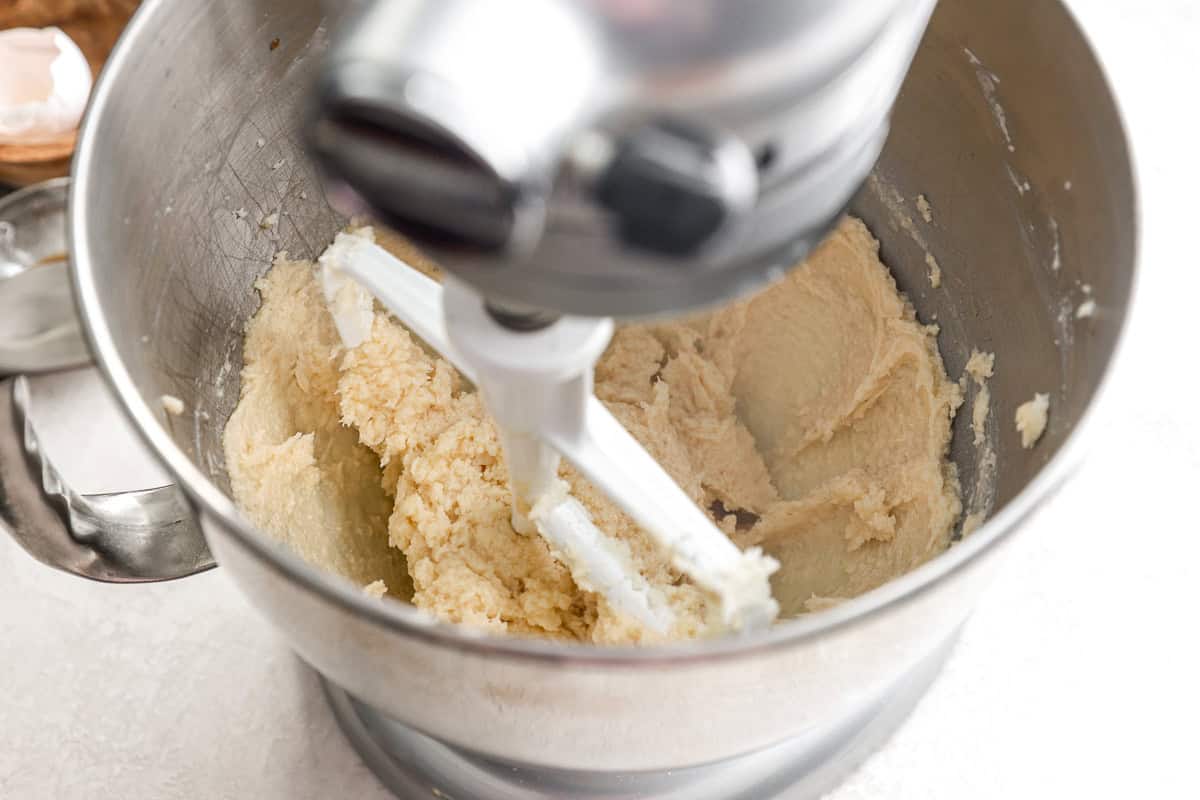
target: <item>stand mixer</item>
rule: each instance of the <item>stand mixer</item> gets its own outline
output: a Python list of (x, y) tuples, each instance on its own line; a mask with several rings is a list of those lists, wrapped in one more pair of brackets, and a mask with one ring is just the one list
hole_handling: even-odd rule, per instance
[[(899, 96), (888, 144), (850, 210), (882, 239), (881, 255), (922, 320), (937, 319), (946, 370), (959, 375), (974, 347), (999, 354), (990, 387), (997, 445), (993, 503), (984, 525), (923, 566), (833, 608), (741, 634), (626, 648), (484, 633), (434, 620), (408, 602), (379, 602), (346, 577), (314, 564), (252, 523), (235, 504), (221, 440), (242, 388), (244, 330), (260, 307), (256, 285), (281, 251), (312, 262), (348, 223), (319, 188), (314, 149), (334, 196), (404, 230), (448, 269), (442, 297), (417, 308), (411, 288), (396, 306), (411, 326), (423, 313), (463, 362), (461, 319), (443, 317), (443, 300), (458, 292), (475, 319), (500, 326), (507, 346), (536, 345), (554, 321), (665, 313), (730, 298), (797, 261), (839, 210), (875, 156), (893, 95), (923, 24), (928, 4), (747, 0), (743, 2), (411, 3), (348, 6), (349, 23), (319, 0), (144, 0), (97, 83), (80, 138), (66, 209), (75, 303), (94, 358), (135, 429), (176, 482), (159, 488), (86, 496), (60, 477), (35, 436), (37, 401), (23, 377), (0, 379), (0, 522), (33, 557), (64, 571), (106, 581), (169, 580), (220, 564), (223, 574), (320, 680), (342, 728), (369, 766), (398, 797), (758, 799), (819, 797), (887, 738), (930, 683), (1014, 535), (1080, 462), (1095, 402), (1103, 395), (1136, 282), (1137, 194), (1119, 111), (1095, 55), (1065, 6), (1043, 0), (942, 0)], [(650, 193), (593, 191), (647, 121), (666, 127), (631, 163), (658, 163), (662, 142), (712, 141), (722, 168), (666, 171), (702, 197), (750, 153), (757, 190), (704, 204), (706, 225), (622, 224), (609, 204), (628, 212)], [(477, 87), (450, 129), (471, 146), (441, 149), (380, 112), (409, 101), (388, 78), (422, 63), (445, 82)], [(1035, 387), (1054, 387), (1052, 423), (1035, 449), (1024, 450), (1006, 422)], [(950, 455), (966, 488), (984, 473), (967, 414), (957, 416)], [(365, 248), (340, 261), (383, 299), (391, 290), (366, 278), (413, 276)], [(896, 215), (924, 194), (938, 213), (916, 243)], [(231, 693), (230, 737), (250, 736), (259, 702)], [(474, 39), (437, 34), (436, 19), (472, 7)], [(1059, 313), (1087, 284), (1104, 312), (1082, 321)], [(923, 258), (931, 251), (946, 264), (944, 289), (930, 288)], [(776, 550), (782, 581), (804, 565), (794, 553)], [(278, 221), (270, 230), (236, 214), (247, 208)], [(380, 100), (343, 106), (347, 86)], [(530, 435), (555, 453), (576, 457), (564, 443)], [(184, 403), (182, 415), (165, 410), (166, 394)], [(435, 44), (460, 57), (432, 61)], [(471, 135), (468, 120), (481, 119), (486, 136)], [(416, 99), (458, 96), (444, 89)]]
[(331, 198), (344, 213), (370, 213), (419, 243), (450, 273), (445, 290), (368, 242), (344, 234), (322, 259), (325, 293), (347, 345), (364, 339), (354, 315), (371, 307), (370, 293), (477, 385), (500, 431), (510, 475), (515, 530), (543, 535), (579, 582), (660, 634), (670, 630), (671, 612), (629, 565), (623, 546), (600, 531), (556, 476), (562, 455), (640, 524), (680, 570), (720, 601), (711, 631), (763, 629), (779, 614), (767, 580), (778, 564), (755, 548), (741, 553), (591, 394), (592, 368), (610, 340), (614, 318), (677, 313), (737, 298), (797, 264), (830, 230), (875, 162), (886, 138), (888, 114), (934, 4), (931, 0), (852, 4), (759, 0), (737, 4), (712, 0), (532, 0), (517, 6), (468, 0), (394, 2), (362, 1), (336, 30), (316, 86), (308, 128), (309, 145), (326, 177)]

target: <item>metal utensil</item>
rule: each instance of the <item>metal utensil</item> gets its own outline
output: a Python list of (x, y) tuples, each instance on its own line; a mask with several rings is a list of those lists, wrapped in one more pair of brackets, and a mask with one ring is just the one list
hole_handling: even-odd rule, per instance
[(35, 264), (34, 259), (26, 252), (17, 247), (15, 241), (15, 228), (11, 223), (5, 220), (0, 220), (0, 279), (7, 278), (27, 270)]
[(0, 375), (64, 369), (89, 363), (90, 358), (74, 309), (66, 260), (65, 211), (68, 179), (57, 179), (23, 189), (0, 199)]

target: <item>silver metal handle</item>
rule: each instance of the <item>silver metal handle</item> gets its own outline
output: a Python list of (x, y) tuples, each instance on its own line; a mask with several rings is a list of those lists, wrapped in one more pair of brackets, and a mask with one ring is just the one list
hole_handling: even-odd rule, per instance
[(120, 583), (163, 581), (196, 573), (216, 566), (189, 503), (177, 486), (169, 485), (147, 490), (81, 495), (66, 485), (41, 448), (30, 414), (30, 395), (27, 379), (21, 376), (0, 381), (0, 518), (15, 539), (31, 555), (49, 566), (95, 580)]
[(63, 571), (102, 581), (124, 583), (169, 580), (215, 566), (190, 505), (177, 486), (166, 486), (140, 491), (82, 495), (67, 485), (43, 452), (30, 413), (30, 391), (25, 374), (85, 365), (92, 361), (75, 312), (66, 257), (64, 210), (69, 181), (60, 179), (29, 187), (0, 200), (0, 529), (7, 528), (17, 542), (36, 559)]

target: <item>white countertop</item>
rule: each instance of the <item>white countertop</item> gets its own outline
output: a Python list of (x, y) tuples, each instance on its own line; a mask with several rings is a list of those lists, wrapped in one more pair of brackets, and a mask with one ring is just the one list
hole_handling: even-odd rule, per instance
[[(1191, 0), (1148, 0), (1140, 4), (1074, 0), (1074, 6), (1106, 63), (1128, 121), (1141, 178), (1144, 226), (1140, 296), (1123, 364), (1102, 409), (1093, 452), (1080, 473), (1028, 526), (1001, 575), (981, 601), (943, 675), (893, 741), (830, 797), (836, 800), (867, 798), (1165, 797), (1197, 796), (1195, 725), (1200, 708), (1200, 517), (1191, 502), (1200, 492), (1200, 383), (1196, 342), (1183, 343), (1200, 310), (1200, 270), (1193, 233), (1198, 225), (1196, 143), (1200, 128), (1195, 81), (1200, 72), (1200, 5)], [(343, 740), (311, 674), (243, 600), (221, 570), (166, 585), (123, 587), (91, 583), (44, 568), (0, 535), (0, 798), (268, 798), (389, 797)], [(123, 423), (89, 372), (37, 379), (38, 424), (69, 479), (84, 490), (128, 489), (155, 483), (155, 467), (122, 442)], [(111, 459), (71, 458), (71, 443), (96, 442)]]

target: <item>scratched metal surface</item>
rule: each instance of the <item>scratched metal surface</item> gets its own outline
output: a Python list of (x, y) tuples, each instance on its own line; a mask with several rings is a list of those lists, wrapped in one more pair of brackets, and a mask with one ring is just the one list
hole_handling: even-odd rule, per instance
[[(973, 348), (997, 355), (985, 446), (975, 447), (969, 421), (976, 388), (968, 382), (965, 405), (955, 420), (952, 458), (958, 467), (968, 511), (987, 511), (1012, 499), (1059, 450), (1093, 397), (1124, 320), (1130, 298), (1136, 234), (1135, 196), (1119, 117), (1108, 98), (1103, 76), (1085, 42), (1073, 34), (1073, 20), (1054, 2), (1029, 2), (1015, 15), (1007, 5), (982, 0), (942, 0), (899, 98), (888, 143), (872, 179), (853, 205), (881, 242), (881, 254), (923, 320), (940, 326), (939, 344), (950, 377), (958, 378)], [(1023, 450), (1014, 427), (1014, 411), (1037, 391), (1051, 396), (1050, 424), (1038, 448)], [(1073, 312), (1088, 297), (1096, 298), (1104, 312), (1094, 318), (1077, 320)], [(940, 288), (931, 287), (925, 253), (935, 256), (943, 274)], [(915, 204), (920, 193), (932, 206), (932, 222), (926, 222)], [(997, 459), (994, 471), (985, 466), (989, 449)]]
[(324, 41), (324, 22), (315, 3), (215, 2), (195, 5), (193, 17), (158, 34), (155, 48), (127, 54), (153, 92), (153, 103), (142, 103), (133, 90), (121, 102), (128, 112), (107, 115), (103, 135), (120, 170), (102, 179), (120, 183), (107, 189), (122, 198), (121, 209), (97, 206), (94, 214), (104, 220), (114, 260), (131, 255), (140, 263), (108, 271), (110, 297), (122, 299), (112, 322), (136, 383), (154, 407), (161, 393), (184, 398), (189, 414), (166, 420), (180, 446), (225, 489), (229, 488), (220, 445), (221, 429), (237, 400), (243, 328), (259, 303), (253, 285), (280, 250), (305, 258), (316, 256), (344, 222), (327, 206), (297, 137), (302, 101)]

